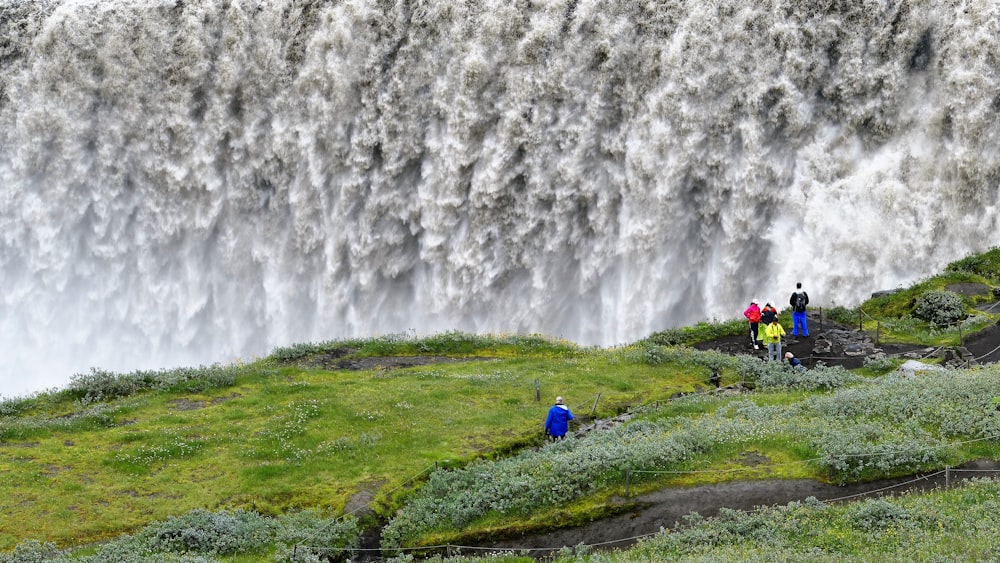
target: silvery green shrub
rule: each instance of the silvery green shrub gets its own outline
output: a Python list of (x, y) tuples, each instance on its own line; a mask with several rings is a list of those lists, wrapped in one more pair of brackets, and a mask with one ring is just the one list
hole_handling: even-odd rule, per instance
[(159, 563), (220, 563), (219, 559), (203, 554), (184, 554), (161, 552), (155, 552), (142, 542), (128, 535), (121, 537), (115, 541), (102, 545), (94, 555), (70, 559), (74, 563), (148, 563), (152, 561)]
[(866, 356), (863, 363), (864, 367), (876, 372), (884, 372), (896, 368), (896, 363), (891, 359), (882, 354), (874, 356)]
[(941, 290), (930, 290), (918, 297), (915, 304), (914, 315), (919, 318), (938, 325), (951, 325), (965, 318), (964, 307), (961, 297), (953, 292)]
[(309, 509), (282, 515), (278, 520), (279, 525), (274, 538), (283, 545), (276, 556), (276, 561), (295, 562), (337, 560), (345, 559), (360, 546), (361, 529), (357, 519), (353, 517), (339, 518), (326, 517), (318, 511)]
[(201, 392), (209, 389), (231, 386), (247, 367), (240, 365), (221, 365), (217, 364), (212, 366), (188, 367), (150, 371), (139, 370), (124, 374), (98, 369), (91, 369), (90, 373), (73, 375), (65, 391), (71, 396), (86, 404), (130, 396), (140, 392), (155, 389), (168, 389), (181, 385), (187, 392)]
[(36, 540), (27, 540), (18, 544), (12, 552), (8, 553), (0, 553), (0, 563), (43, 563), (69, 561), (68, 554), (58, 548), (53, 542), (40, 542)]
[(772, 378), (783, 378), (786, 374), (786, 369), (787, 365), (782, 362), (774, 362), (764, 361), (759, 357), (743, 354), (733, 356), (733, 366), (744, 381), (756, 384), (763, 380), (775, 380)]
[(274, 520), (253, 512), (240, 510), (212, 512), (202, 509), (195, 509), (187, 514), (152, 524), (145, 528), (135, 537), (155, 552), (222, 554), (244, 553), (257, 550), (270, 543), (273, 532), (277, 524)]
[(898, 528), (912, 523), (909, 511), (897, 504), (885, 499), (869, 499), (851, 507), (848, 513), (850, 523), (857, 528), (868, 531), (874, 531), (892, 527)]
[(30, 408), (38, 399), (38, 393), (32, 395), (19, 397), (11, 397), (0, 400), (0, 418), (18, 416)]
[(913, 421), (902, 425), (884, 424), (874, 421), (844, 423), (828, 420), (822, 431), (812, 437), (811, 446), (821, 453), (820, 465), (827, 470), (830, 476), (842, 484), (860, 477), (867, 472), (878, 476), (898, 472), (912, 472), (943, 459), (946, 454), (952, 453), (947, 442), (936, 438)]
[(803, 371), (797, 371), (784, 364), (778, 364), (782, 365), (782, 369), (773, 369), (763, 370), (759, 376), (756, 384), (759, 389), (770, 390), (782, 388), (814, 391), (819, 390), (830, 390), (862, 382), (865, 378), (847, 370), (840, 366), (832, 366), (819, 365), (811, 369)]

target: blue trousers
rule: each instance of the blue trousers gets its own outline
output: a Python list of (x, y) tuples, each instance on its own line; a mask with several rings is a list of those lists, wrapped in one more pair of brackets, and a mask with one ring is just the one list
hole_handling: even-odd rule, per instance
[(807, 325), (807, 321), (806, 312), (792, 312), (793, 326), (791, 334), (797, 337), (800, 333), (803, 336), (809, 336)]

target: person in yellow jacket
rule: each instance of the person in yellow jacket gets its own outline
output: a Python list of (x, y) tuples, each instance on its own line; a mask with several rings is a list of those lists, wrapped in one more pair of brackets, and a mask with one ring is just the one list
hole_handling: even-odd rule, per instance
[(766, 346), (768, 354), (768, 361), (781, 361), (781, 345), (782, 339), (786, 332), (775, 317), (770, 324), (765, 325), (763, 332), (763, 342)]

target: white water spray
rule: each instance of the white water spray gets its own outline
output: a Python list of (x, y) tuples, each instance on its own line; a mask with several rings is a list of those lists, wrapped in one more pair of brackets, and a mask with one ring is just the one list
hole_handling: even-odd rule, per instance
[(9, 0), (0, 7), (0, 393), (9, 395), (61, 384), (92, 366), (120, 370), (206, 363), (265, 354), (277, 345), (406, 331), (542, 332), (583, 343), (609, 345), (634, 340), (666, 327), (737, 315), (752, 296), (783, 300), (801, 280), (817, 305), (854, 304), (875, 290), (895, 287), (937, 271), (947, 262), (998, 243), (996, 205), (1000, 178), (999, 13), (993, 2), (815, 1), (697, 2), (613, 0), (347, 1)]

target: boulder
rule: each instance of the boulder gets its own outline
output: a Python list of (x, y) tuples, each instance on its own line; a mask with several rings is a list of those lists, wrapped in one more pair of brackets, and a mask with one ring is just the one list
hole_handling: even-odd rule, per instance
[(936, 364), (927, 364), (914, 360), (907, 360), (896, 370), (904, 374), (912, 376), (919, 372), (928, 371), (942, 371), (946, 368)]

